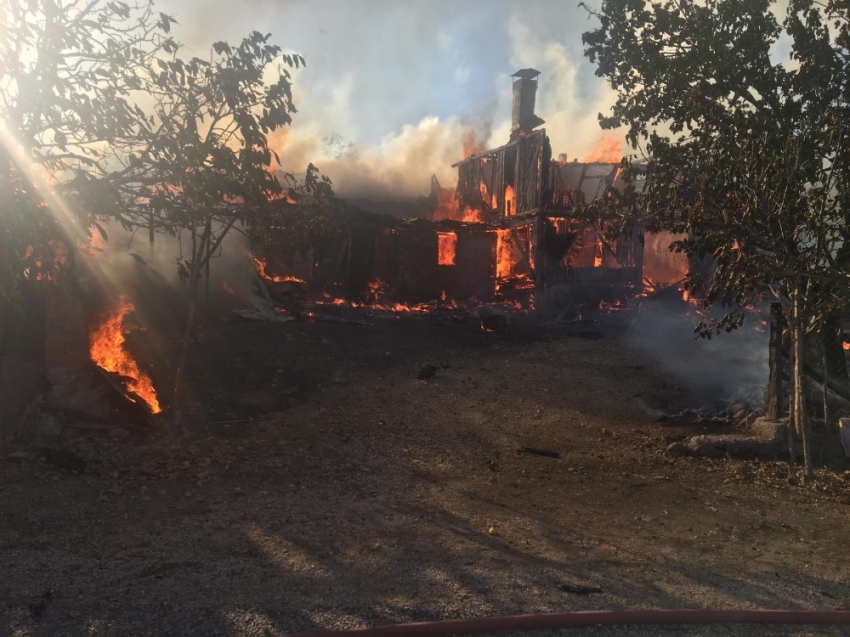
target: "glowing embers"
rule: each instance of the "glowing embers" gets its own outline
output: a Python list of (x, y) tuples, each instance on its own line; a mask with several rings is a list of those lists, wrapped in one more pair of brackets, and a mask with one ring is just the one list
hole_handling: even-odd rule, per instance
[(410, 304), (388, 301), (378, 301), (388, 287), (384, 282), (377, 280), (369, 283), (370, 291), (367, 295), (366, 302), (350, 300), (331, 296), (328, 292), (323, 292), (320, 299), (315, 301), (316, 306), (341, 306), (353, 308), (364, 308), (368, 310), (405, 314), (414, 313), (427, 313), (432, 311), (434, 305), (426, 303)]
[(125, 296), (120, 296), (116, 307), (111, 310), (104, 319), (90, 334), (90, 357), (95, 363), (106, 371), (116, 373), (125, 378), (126, 389), (135, 394), (147, 404), (152, 413), (159, 413), (161, 409), (156, 392), (150, 378), (140, 370), (135, 360), (124, 348), (125, 338), (123, 324), (124, 317), (135, 308)]
[(294, 276), (283, 276), (271, 275), (266, 272), (267, 265), (265, 260), (260, 258), (254, 258), (253, 260), (257, 271), (260, 277), (270, 282), (279, 283), (287, 282), (292, 283), (305, 283), (304, 280)]
[(447, 266), (452, 266), (456, 265), (457, 234), (452, 232), (437, 232), (438, 246), (438, 265)]

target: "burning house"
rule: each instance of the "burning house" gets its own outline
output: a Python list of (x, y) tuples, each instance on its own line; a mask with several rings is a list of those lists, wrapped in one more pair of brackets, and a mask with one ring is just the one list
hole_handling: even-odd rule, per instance
[(612, 162), (586, 163), (568, 162), (565, 154), (554, 158), (543, 120), (534, 113), (539, 71), (529, 68), (514, 73), (511, 137), (505, 145), (466, 157), (452, 166), (458, 170), (456, 188), (444, 191), (433, 178), (431, 197), (436, 206), (432, 219), (377, 219), (364, 214), (349, 225), (348, 235), (338, 257), (336, 278), (350, 295), (365, 292), (374, 281), (382, 281), (399, 297), (413, 302), (442, 298), (487, 300), (523, 298), (530, 304), (533, 298), (538, 310), (547, 305), (614, 303), (640, 288), (643, 278), (644, 239), (642, 229), (636, 228), (631, 235), (609, 240), (592, 224), (581, 219), (577, 212), (619, 182), (619, 164)]

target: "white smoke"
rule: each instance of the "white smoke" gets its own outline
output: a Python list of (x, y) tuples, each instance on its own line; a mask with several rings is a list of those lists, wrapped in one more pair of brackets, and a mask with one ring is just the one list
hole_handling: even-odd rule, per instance
[[(450, 166), (470, 151), (463, 138), (474, 134), (483, 142), (473, 150), (504, 145), (509, 139), (511, 107), (511, 74), (520, 68), (533, 67), (541, 71), (536, 111), (545, 121), (554, 152), (582, 158), (603, 138), (613, 133), (600, 131), (596, 115), (609, 110), (613, 92), (593, 73), (594, 67), (584, 58), (580, 34), (596, 26), (583, 8), (556, 0), (490, 0), (486, 3), (447, 0), (401, 3), (388, 0), (361, 0), (276, 3), (265, 0), (244, 0), (235, 14), (224, 0), (158, 0), (158, 8), (176, 16), (175, 36), (187, 44), (189, 54), (204, 55), (214, 40), (225, 39), (233, 43), (252, 30), (272, 33), (272, 41), (306, 57), (308, 67), (293, 73), (297, 113), (291, 126), (272, 140), (285, 170), (301, 172), (310, 161), (333, 180), (336, 192), (343, 195), (393, 198), (428, 194), (431, 175), (436, 174), (443, 186), (452, 186), (457, 172)], [(336, 133), (358, 153), (341, 155), (322, 141)]]
[[(711, 406), (720, 403), (746, 402), (759, 406), (766, 388), (768, 376), (768, 333), (757, 316), (748, 316), (742, 327), (729, 333), (722, 333), (709, 340), (696, 337), (693, 330), (700, 318), (689, 304), (677, 299), (645, 301), (627, 337), (630, 346), (658, 362), (664, 370), (686, 389), (695, 403), (701, 406)], [(707, 314), (719, 319), (724, 313), (722, 308), (714, 307)]]
[(455, 117), (442, 121), (433, 115), (414, 125), (406, 125), (399, 131), (388, 136), (379, 144), (361, 149), (354, 145), (349, 152), (339, 154), (338, 146), (326, 143), (333, 131), (324, 130), (316, 123), (310, 126), (287, 129), (285, 135), (278, 136), (274, 141), (279, 147), (282, 170), (294, 172), (302, 171), (310, 161), (332, 180), (335, 191), (344, 196), (377, 198), (410, 197), (428, 194), (431, 175), (436, 175), (443, 186), (452, 185), (456, 177), (456, 170), (450, 165), (464, 157), (464, 146), (477, 136), (477, 129)]

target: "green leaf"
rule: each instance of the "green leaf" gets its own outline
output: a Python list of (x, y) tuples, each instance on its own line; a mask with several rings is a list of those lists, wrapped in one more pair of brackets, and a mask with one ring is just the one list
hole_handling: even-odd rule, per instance
[(227, 53), (228, 55), (231, 54), (231, 47), (225, 42), (222, 41), (218, 42), (214, 42), (213, 47), (214, 51), (218, 54)]

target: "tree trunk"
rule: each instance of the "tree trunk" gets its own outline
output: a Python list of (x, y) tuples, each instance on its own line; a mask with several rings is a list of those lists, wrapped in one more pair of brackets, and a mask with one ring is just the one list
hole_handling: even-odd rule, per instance
[[(213, 249), (212, 243), (208, 238), (207, 245), (207, 251), (205, 257), (205, 304), (209, 304), (210, 282), (210, 276), (211, 260)], [(209, 226), (211, 230), (211, 226)]]
[(829, 392), (828, 388), (829, 382), (829, 362), (827, 352), (827, 346), (824, 338), (820, 339), (822, 351), (824, 373), (823, 394), (822, 392), (823, 406), (823, 412), (824, 428), (828, 427), (829, 421), (829, 415), (828, 398)]
[(154, 213), (152, 209), (149, 216), (149, 257), (152, 263), (154, 258), (155, 250), (155, 236), (154, 217)]
[(205, 226), (199, 247), (193, 229), (193, 238), (192, 261), (190, 274), (187, 318), (183, 336), (181, 353), (176, 372), (174, 395), (174, 405), (175, 421), (178, 425), (182, 423), (183, 409), (182, 401), (186, 366), (188, 361), (191, 337), (194, 323), (198, 282), (202, 265), (211, 233), (211, 224), (209, 220)]
[(803, 344), (804, 332), (803, 327), (802, 294), (800, 281), (796, 280), (794, 285), (792, 311), (793, 315), (792, 336), (794, 359), (793, 377), (794, 381), (794, 393), (793, 397), (794, 409), (794, 425), (802, 440), (805, 474), (807, 479), (813, 477), (813, 464), (810, 436), (810, 428), (805, 412), (805, 401), (803, 389)]
[(779, 418), (782, 412), (782, 374), (784, 367), (784, 360), (782, 348), (782, 338), (784, 327), (784, 319), (781, 303), (771, 303), (770, 313), (769, 362), (769, 377), (766, 409), (768, 418), (775, 419)]

